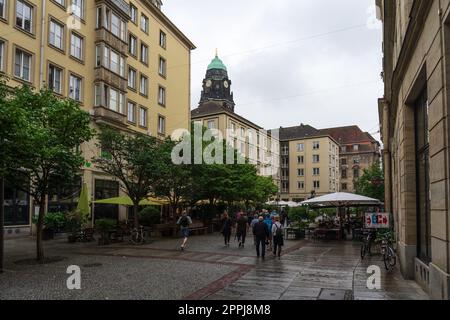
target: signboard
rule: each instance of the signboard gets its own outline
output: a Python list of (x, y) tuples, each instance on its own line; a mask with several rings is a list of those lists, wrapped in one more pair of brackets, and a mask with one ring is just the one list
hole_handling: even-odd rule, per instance
[(390, 221), (389, 217), (390, 217), (389, 213), (366, 213), (365, 216), (365, 227), (367, 228), (378, 229), (389, 228), (390, 226)]

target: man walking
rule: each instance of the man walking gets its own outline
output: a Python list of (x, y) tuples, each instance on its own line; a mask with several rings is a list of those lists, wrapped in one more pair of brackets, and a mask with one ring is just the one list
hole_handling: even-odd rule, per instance
[(179, 219), (177, 223), (179, 226), (180, 224), (181, 235), (183, 239), (183, 241), (181, 245), (181, 251), (184, 251), (186, 244), (188, 240), (189, 234), (190, 233), (189, 226), (190, 225), (192, 224), (192, 220), (190, 216), (188, 216), (187, 211), (183, 211), (183, 213), (181, 217)]
[(280, 222), (280, 218), (281, 217), (277, 216), (275, 218), (275, 222), (272, 226), (273, 244), (273, 254), (275, 258), (278, 254), (278, 258), (281, 258), (281, 253), (282, 247), (284, 244), (283, 231), (283, 227), (281, 223)]
[(251, 230), (253, 231), (254, 244), (256, 247), (256, 237), (254, 233), (254, 226), (259, 222), (259, 218), (257, 217), (260, 217), (256, 214), (255, 214), (252, 221), (250, 225)]
[(236, 231), (237, 237), (239, 244), (239, 248), (243, 247), (245, 246), (245, 242), (248, 226), (248, 220), (245, 213), (242, 213), (239, 219), (237, 220), (236, 225)]
[[(254, 225), (253, 230), (253, 232), (256, 238), (256, 248), (257, 256), (259, 259), (260, 255), (264, 260), (265, 258), (266, 245), (266, 241), (269, 236), (269, 231), (268, 227), (266, 223), (264, 223), (264, 218), (260, 215), (258, 223)], [(260, 249), (260, 244), (261, 246), (261, 252)]]

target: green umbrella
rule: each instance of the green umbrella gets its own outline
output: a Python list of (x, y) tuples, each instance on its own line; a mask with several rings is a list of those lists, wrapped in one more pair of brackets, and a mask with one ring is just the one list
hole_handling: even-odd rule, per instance
[(77, 207), (77, 210), (80, 211), (84, 218), (86, 219), (89, 217), (90, 213), (90, 205), (88, 188), (86, 183), (84, 183), (82, 187)]
[[(123, 197), (118, 197), (114, 198), (99, 200), (94, 202), (94, 203), (99, 204), (111, 204), (116, 205), (133, 206), (133, 203), (130, 197), (126, 196), (121, 196)], [(161, 205), (161, 203), (159, 202), (147, 199), (143, 199), (139, 204), (141, 206), (157, 205)]]

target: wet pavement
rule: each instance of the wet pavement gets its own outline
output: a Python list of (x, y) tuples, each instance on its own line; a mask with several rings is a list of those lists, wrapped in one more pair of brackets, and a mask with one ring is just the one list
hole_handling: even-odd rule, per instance
[[(127, 242), (100, 247), (96, 243), (82, 244), (69, 244), (63, 239), (45, 242), (47, 256), (64, 256), (65, 260), (53, 264), (29, 266), (15, 264), (18, 260), (34, 257), (34, 241), (30, 238), (6, 241), (6, 273), (0, 275), (0, 299), (127, 299), (260, 300), (418, 300), (428, 299), (427, 294), (413, 281), (403, 280), (398, 267), (391, 273), (385, 271), (381, 256), (376, 255), (363, 261), (359, 257), (359, 242), (335, 242), (287, 241), (281, 259), (275, 258), (269, 251), (265, 260), (257, 259), (251, 238), (244, 248), (238, 248), (237, 242), (233, 242), (229, 248), (223, 245), (219, 234), (212, 235), (191, 237), (184, 253), (179, 250), (180, 239), (157, 239), (148, 244), (136, 247)], [(82, 271), (82, 290), (68, 290), (66, 286), (67, 275), (66, 270), (68, 265), (79, 265)], [(381, 289), (369, 290), (367, 286), (368, 266), (379, 266), (381, 271)]]

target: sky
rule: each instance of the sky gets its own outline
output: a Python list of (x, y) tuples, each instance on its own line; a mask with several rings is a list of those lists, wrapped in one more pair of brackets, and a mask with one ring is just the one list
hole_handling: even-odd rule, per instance
[(375, 18), (375, 0), (230, 0), (226, 1), (198, 0), (164, 0), (162, 10), (197, 47), (192, 53), (191, 109), (197, 108), (200, 97), (202, 83), (208, 65), (214, 57), (217, 47), (219, 56), (227, 67), (236, 105), (235, 112), (266, 129), (271, 129), (308, 124), (319, 129), (357, 124), (362, 130), (372, 133), (379, 140), (379, 124), (377, 106), (377, 99), (383, 96), (383, 84), (380, 76), (382, 69), (382, 33), (380, 25)]

